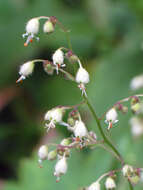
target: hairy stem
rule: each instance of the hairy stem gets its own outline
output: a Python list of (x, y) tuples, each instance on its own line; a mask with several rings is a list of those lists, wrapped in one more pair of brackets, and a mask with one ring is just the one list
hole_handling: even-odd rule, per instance
[(124, 162), (124, 161), (122, 157), (118, 151), (115, 147), (106, 136), (104, 133), (103, 129), (102, 129), (100, 121), (97, 116), (95, 111), (94, 110), (88, 99), (84, 94), (83, 96), (85, 101), (93, 116), (96, 121), (98, 129), (99, 129), (100, 133), (103, 138), (105, 142), (116, 154), (119, 158), (123, 166)]

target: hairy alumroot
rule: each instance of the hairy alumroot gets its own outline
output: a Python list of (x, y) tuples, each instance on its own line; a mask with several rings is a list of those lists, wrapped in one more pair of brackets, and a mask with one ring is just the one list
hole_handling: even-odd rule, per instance
[(108, 125), (108, 131), (111, 127), (112, 129), (113, 124), (117, 123), (118, 122), (117, 118), (118, 116), (117, 112), (115, 108), (111, 108), (106, 114), (106, 120), (105, 121)]
[(107, 190), (111, 190), (117, 187), (116, 186), (114, 179), (113, 181), (113, 178), (109, 177), (108, 177), (105, 182), (105, 186)]
[(61, 49), (57, 49), (59, 50), (56, 50), (52, 57), (53, 61), (54, 66), (55, 65), (57, 72), (58, 75), (58, 71), (59, 67), (65, 67), (64, 60), (64, 54), (62, 50)]

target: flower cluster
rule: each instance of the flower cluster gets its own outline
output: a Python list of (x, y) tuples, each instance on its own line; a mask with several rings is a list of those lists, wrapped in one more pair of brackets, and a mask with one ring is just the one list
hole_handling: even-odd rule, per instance
[[(116, 184), (115, 181), (116, 177), (115, 173), (122, 172), (122, 176), (126, 178), (130, 183), (132, 185), (136, 185), (139, 181), (142, 168), (135, 168), (125, 163), (122, 157), (116, 148), (106, 136), (100, 122), (100, 120), (106, 117), (105, 122), (108, 126), (107, 127), (108, 130), (112, 128), (118, 121), (118, 111), (120, 111), (124, 114), (128, 112), (128, 107), (123, 104), (126, 102), (130, 101), (130, 108), (132, 112), (135, 116), (130, 119), (131, 128), (132, 134), (136, 137), (143, 135), (143, 104), (138, 97), (143, 97), (143, 95), (130, 96), (130, 97), (123, 99), (119, 101), (115, 104), (99, 119), (94, 109), (88, 100), (85, 86), (89, 83), (90, 79), (89, 74), (82, 64), (80, 60), (77, 55), (72, 52), (71, 50), (64, 47), (60, 47), (55, 51), (51, 57), (51, 61), (47, 60), (39, 59), (29, 61), (20, 66), (19, 75), (20, 73), (20, 78), (16, 82), (21, 82), (33, 73), (36, 63), (42, 62), (44, 71), (49, 75), (53, 75), (55, 70), (58, 75), (61, 71), (66, 77), (66, 78), (76, 83), (78, 87), (81, 91), (84, 99), (84, 102), (74, 106), (58, 106), (47, 111), (44, 116), (45, 127), (48, 132), (53, 129), (58, 125), (65, 127), (71, 134), (68, 138), (64, 138), (59, 144), (50, 143), (43, 145), (39, 148), (38, 153), (40, 167), (42, 167), (42, 163), (46, 160), (50, 161), (57, 160), (54, 169), (54, 176), (56, 176), (58, 182), (60, 179), (60, 177), (66, 173), (68, 169), (68, 160), (71, 154), (72, 148), (80, 150), (84, 148), (91, 148), (93, 149), (95, 145), (99, 144), (103, 148), (111, 153), (120, 161), (122, 165), (121, 169), (114, 170), (104, 174), (96, 181), (84, 189), (89, 190), (101, 190), (101, 184), (100, 182), (105, 176), (106, 178), (104, 185), (107, 190), (111, 190), (116, 188)], [(30, 19), (27, 23), (25, 28), (26, 32), (22, 37), (28, 37), (24, 45), (27, 46), (35, 38), (38, 40), (37, 34), (39, 33), (40, 22), (41, 18), (46, 20), (43, 26), (43, 32), (49, 34), (55, 31), (55, 25), (58, 24), (62, 28), (64, 32), (67, 32), (63, 27), (56, 17), (53, 16), (49, 17), (45, 16), (41, 16)], [(96, 134), (92, 131), (88, 131), (87, 127), (85, 123), (82, 119), (77, 107), (83, 103), (86, 103), (88, 106), (96, 121), (98, 128), (103, 139), (98, 141)], [(130, 85), (132, 90), (136, 90), (143, 87), (143, 75), (141, 75), (136, 77), (132, 80)], [(78, 68), (74, 74), (67, 72), (67, 63), (72, 67), (75, 63)], [(65, 118), (65, 113), (68, 112), (68, 118)]]

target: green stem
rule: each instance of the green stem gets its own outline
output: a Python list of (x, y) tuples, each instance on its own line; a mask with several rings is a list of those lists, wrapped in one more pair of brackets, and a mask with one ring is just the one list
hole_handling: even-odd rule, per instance
[(133, 190), (133, 187), (129, 179), (128, 181), (130, 190)]
[(85, 101), (90, 110), (93, 115), (94, 119), (95, 118), (97, 125), (102, 137), (103, 137), (103, 138), (105, 142), (117, 155), (120, 159), (121, 163), (124, 164), (124, 162), (119, 152), (118, 151), (106, 136), (104, 133), (102, 128), (101, 125), (100, 121), (97, 116), (95, 111), (94, 110), (88, 99), (84, 94), (83, 96)]

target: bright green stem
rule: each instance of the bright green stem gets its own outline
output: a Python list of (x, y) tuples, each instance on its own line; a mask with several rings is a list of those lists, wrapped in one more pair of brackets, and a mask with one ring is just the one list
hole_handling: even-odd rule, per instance
[(85, 95), (83, 95), (84, 99), (90, 110), (93, 115), (93, 116), (95, 119), (99, 130), (105, 142), (116, 154), (119, 158), (122, 164), (124, 164), (124, 162), (119, 152), (118, 151), (106, 136), (104, 133), (103, 129), (102, 129), (100, 121), (97, 116), (96, 113), (93, 108), (88, 99)]

